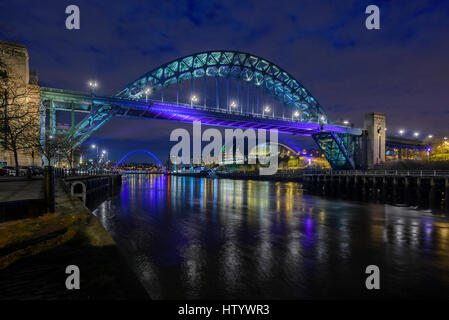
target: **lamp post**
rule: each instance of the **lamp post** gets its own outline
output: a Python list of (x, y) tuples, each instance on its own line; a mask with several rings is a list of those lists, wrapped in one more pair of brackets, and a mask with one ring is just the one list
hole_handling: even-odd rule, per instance
[(98, 145), (94, 144), (90, 147), (93, 149), (96, 149), (96, 161), (98, 167), (99, 164), (99, 158), (98, 149)]
[(193, 107), (193, 103), (196, 103), (198, 101), (198, 97), (195, 95), (194, 94), (191, 98), (191, 107)]
[(45, 145), (47, 152), (46, 159), (47, 157), (47, 165), (45, 166), (44, 173), (45, 186), (44, 195), (45, 202), (47, 210), (51, 213), (55, 212), (55, 175), (54, 168), (52, 165), (53, 152), (54, 148), (53, 143), (54, 143), (52, 134), (50, 135)]
[(105, 163), (107, 161), (107, 157), (108, 153), (107, 150), (102, 150), (102, 156)]
[(146, 97), (146, 102), (148, 102), (148, 96), (151, 92), (151, 88), (146, 88), (144, 92)]
[(91, 93), (92, 96), (94, 93), (95, 88), (99, 87), (98, 86), (98, 85), (97, 81), (94, 81), (92, 80), (88, 82), (88, 85), (90, 89)]
[(93, 149), (96, 149), (96, 155), (98, 159), (98, 145), (94, 144), (90, 147)]
[(293, 114), (294, 117), (298, 118), (300, 115), (299, 111), (295, 111)]
[(263, 117), (265, 114), (265, 112), (270, 112), (271, 110), (270, 106), (265, 106), (263, 110)]

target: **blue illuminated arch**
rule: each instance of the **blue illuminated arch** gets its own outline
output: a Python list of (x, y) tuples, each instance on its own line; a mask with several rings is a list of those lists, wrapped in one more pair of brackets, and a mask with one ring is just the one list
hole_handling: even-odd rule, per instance
[(113, 169), (112, 171), (115, 171), (116, 169), (128, 156), (137, 152), (143, 152), (149, 155), (156, 160), (163, 169), (165, 173), (167, 171), (166, 169), (159, 160), (154, 154), (146, 150), (135, 150), (128, 153), (122, 158), (120, 160)]

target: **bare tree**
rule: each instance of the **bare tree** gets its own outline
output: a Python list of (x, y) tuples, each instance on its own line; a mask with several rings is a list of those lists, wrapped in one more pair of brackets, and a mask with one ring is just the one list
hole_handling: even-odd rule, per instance
[(45, 134), (43, 141), (35, 137), (35, 147), (40, 151), (47, 161), (48, 165), (52, 166), (58, 163), (64, 162), (64, 161), (68, 163), (71, 169), (73, 165), (73, 150), (71, 145), (66, 136), (58, 134), (59, 135), (52, 135), (48, 130)]
[(18, 152), (25, 150), (32, 150), (34, 146), (35, 137), (39, 135), (40, 128), (39, 117), (39, 100), (32, 97), (37, 97), (33, 91), (34, 87), (30, 86), (20, 78), (8, 73), (7, 69), (3, 67), (0, 73), (0, 132), (2, 140), (1, 144), (5, 150), (13, 152), (17, 176), (19, 172)]

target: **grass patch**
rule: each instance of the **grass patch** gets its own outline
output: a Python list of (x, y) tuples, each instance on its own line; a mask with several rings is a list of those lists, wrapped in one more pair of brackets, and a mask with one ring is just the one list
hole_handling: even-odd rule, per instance
[(29, 256), (35, 255), (41, 252), (58, 246), (72, 239), (80, 231), (80, 225), (84, 224), (88, 217), (87, 215), (71, 214), (67, 215), (53, 214), (46, 214), (45, 216), (0, 224), (0, 251), (7, 253), (0, 258), (0, 271), (22, 258)]
[[(75, 213), (65, 215), (59, 214), (47, 214), (43, 216), (0, 224), (0, 294), (0, 299), (67, 299), (71, 300), (100, 299), (148, 299), (148, 295), (126, 262), (121, 255), (112, 238), (96, 217), (85, 211), (75, 210)], [(77, 265), (81, 271), (81, 290), (66, 290), (65, 285), (65, 267), (71, 264)]]

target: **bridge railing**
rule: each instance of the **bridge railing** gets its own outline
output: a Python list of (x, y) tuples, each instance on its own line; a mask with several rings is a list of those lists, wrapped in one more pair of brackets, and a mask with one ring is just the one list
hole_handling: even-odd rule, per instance
[(416, 177), (447, 176), (449, 177), (449, 170), (327, 170), (329, 171), (313, 172), (308, 172), (304, 174), (316, 174), (339, 175), (343, 175), (366, 176), (412, 176)]
[[(204, 111), (205, 110), (219, 113), (228, 114), (248, 116), (254, 116), (253, 112), (246, 111), (242, 111), (237, 109), (234, 110), (226, 108), (218, 108), (213, 106), (209, 106), (188, 104), (178, 102), (177, 105), (184, 108)], [(286, 117), (276, 116), (270, 113), (256, 113), (257, 117), (271, 120), (275, 120), (293, 122), (299, 122), (316, 123), (309, 120), (303, 120), (299, 118)], [(167, 102), (159, 100), (152, 99), (148, 102), (156, 103), (165, 104), (163, 103), (171, 104), (171, 102)], [(135, 101), (144, 102), (146, 100), (138, 99)]]
[(98, 170), (84, 170), (72, 169), (54, 168), (55, 177), (62, 178), (74, 177), (83, 176), (88, 176), (109, 175), (115, 175), (119, 174), (119, 173), (106, 170), (96, 169)]

